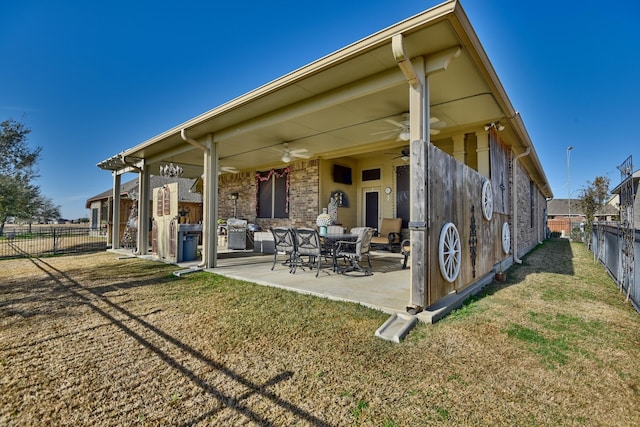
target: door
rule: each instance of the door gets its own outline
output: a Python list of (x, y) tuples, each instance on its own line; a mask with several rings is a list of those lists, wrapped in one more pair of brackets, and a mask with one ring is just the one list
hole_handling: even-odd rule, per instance
[(373, 228), (378, 229), (379, 223), (379, 202), (380, 198), (378, 190), (365, 190), (364, 197), (364, 226)]

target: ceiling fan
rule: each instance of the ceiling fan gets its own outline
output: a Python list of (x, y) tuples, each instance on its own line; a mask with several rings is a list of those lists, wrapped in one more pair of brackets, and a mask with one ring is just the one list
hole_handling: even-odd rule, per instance
[(290, 149), (288, 143), (283, 143), (284, 149), (277, 149), (282, 155), (281, 159), (283, 163), (288, 163), (294, 158), (298, 158), (307, 159), (311, 157), (311, 155), (308, 150), (304, 148), (298, 149)]
[(221, 166), (220, 165), (218, 174), (220, 175), (226, 173), (238, 173), (239, 171), (238, 169), (232, 166)]
[(401, 158), (405, 162), (409, 160), (410, 156), (410, 150), (409, 146), (404, 146), (406, 147), (403, 147), (398, 156), (398, 152), (394, 153), (386, 153), (384, 154), (394, 155), (396, 156), (392, 158), (395, 159)]
[[(394, 128), (388, 129), (378, 132), (372, 133), (371, 135), (390, 133), (397, 133), (397, 137), (396, 140), (401, 141), (408, 141), (410, 138), (410, 126), (409, 113), (402, 113), (403, 120), (399, 121), (392, 119), (386, 119), (384, 120), (394, 126)], [(443, 127), (447, 124), (435, 117), (430, 117), (430, 135), (437, 135)]]

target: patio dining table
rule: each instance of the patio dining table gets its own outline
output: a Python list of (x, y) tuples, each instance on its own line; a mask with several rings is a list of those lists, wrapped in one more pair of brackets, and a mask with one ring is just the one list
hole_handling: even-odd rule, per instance
[(358, 238), (358, 234), (337, 233), (335, 234), (331, 234), (321, 235), (320, 238), (324, 249), (329, 252), (332, 258), (332, 268), (333, 272), (338, 272), (337, 255), (337, 242), (342, 241), (356, 241)]

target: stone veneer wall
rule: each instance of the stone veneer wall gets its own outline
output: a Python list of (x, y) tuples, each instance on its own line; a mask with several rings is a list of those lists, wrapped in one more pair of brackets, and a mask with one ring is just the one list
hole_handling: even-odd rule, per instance
[(256, 218), (256, 183), (255, 172), (242, 172), (235, 174), (224, 174), (219, 177), (219, 218), (225, 219), (233, 216), (233, 200), (229, 197), (233, 193), (238, 193), (237, 210), (237, 218), (247, 219), (251, 223), (259, 224), (265, 230), (272, 226), (279, 225), (301, 227), (315, 227), (315, 219), (319, 212), (319, 159), (296, 161), (288, 165), (290, 170), (289, 181), (289, 218), (275, 219)]

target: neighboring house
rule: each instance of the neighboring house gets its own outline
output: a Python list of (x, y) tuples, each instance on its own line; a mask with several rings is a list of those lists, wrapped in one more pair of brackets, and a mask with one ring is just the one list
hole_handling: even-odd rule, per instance
[[(197, 179), (193, 178), (167, 178), (159, 176), (150, 176), (149, 194), (148, 199), (151, 204), (153, 189), (172, 182), (178, 182), (178, 197), (180, 208), (188, 219), (188, 223), (197, 223), (202, 221), (202, 197), (200, 193), (190, 191)], [(90, 209), (89, 226), (98, 234), (107, 236), (110, 244), (113, 236), (113, 188), (90, 198), (86, 202), (86, 208)], [(120, 198), (120, 205), (118, 222), (118, 241), (122, 241), (128, 221), (132, 215), (132, 208), (136, 209), (133, 213), (136, 217), (139, 188), (138, 177), (121, 185), (119, 190)]]
[(571, 199), (569, 204), (569, 199), (553, 199), (548, 201), (547, 202), (547, 221), (550, 233), (551, 232), (561, 233), (561, 236), (568, 237), (570, 233), (570, 229), (577, 227), (587, 219), (582, 212), (581, 199)]
[[(573, 229), (579, 227), (587, 220), (582, 210), (582, 203), (581, 199), (571, 199), (571, 203), (569, 206), (569, 199), (552, 199), (547, 202), (548, 222), (549, 231), (561, 233), (562, 236), (569, 236), (570, 222)], [(615, 205), (610, 202), (604, 206), (599, 211), (595, 213), (595, 221), (618, 221), (619, 213)]]
[[(339, 195), (338, 220), (346, 229), (356, 226), (378, 227), (383, 217), (402, 217), (404, 237), (411, 237), (408, 307), (416, 311), (477, 282), (490, 280), (495, 270), (517, 261), (546, 237), (546, 200), (554, 197), (524, 123), (510, 101), (459, 2), (448, 1), (346, 47), (196, 117), (153, 138), (102, 161), (97, 166), (114, 174), (114, 198), (119, 198), (120, 176), (128, 172), (139, 174), (139, 192), (149, 198), (149, 176), (171, 162), (182, 165), (185, 177), (203, 177), (203, 265), (209, 269), (217, 266), (216, 220), (230, 216), (235, 202), (238, 216), (266, 228), (277, 225), (311, 227), (332, 196)], [(139, 226), (140, 242), (148, 241), (148, 228)], [(139, 253), (146, 254), (149, 248), (140, 244)], [(114, 248), (119, 247), (118, 236), (114, 236)]]
[[(640, 181), (640, 170), (636, 170), (632, 175), (632, 188), (633, 196), (632, 194), (633, 202), (633, 225), (635, 229), (640, 229), (640, 195), (638, 189)], [(610, 192), (616, 196), (614, 198), (619, 208), (620, 195), (621, 195), (623, 183), (621, 183)]]

